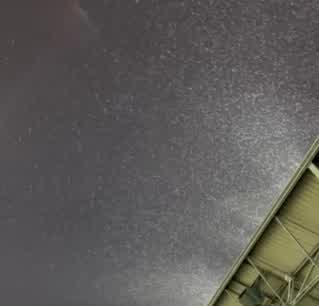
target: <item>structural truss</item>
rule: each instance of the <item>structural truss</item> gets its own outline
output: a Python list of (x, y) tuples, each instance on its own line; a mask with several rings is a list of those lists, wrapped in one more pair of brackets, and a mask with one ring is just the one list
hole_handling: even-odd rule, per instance
[(208, 306), (312, 306), (319, 305), (319, 152), (319, 138), (308, 152), (303, 162), (282, 193), (244, 251), (237, 260), (211, 301)]

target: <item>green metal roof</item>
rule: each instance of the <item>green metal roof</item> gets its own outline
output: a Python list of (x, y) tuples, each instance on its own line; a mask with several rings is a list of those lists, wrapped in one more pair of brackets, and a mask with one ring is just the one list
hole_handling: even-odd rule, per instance
[(309, 150), (300, 166), (258, 229), (248, 245), (240, 255), (217, 291), (207, 306), (256, 306), (260, 305), (307, 306), (319, 305), (319, 152), (319, 137)]

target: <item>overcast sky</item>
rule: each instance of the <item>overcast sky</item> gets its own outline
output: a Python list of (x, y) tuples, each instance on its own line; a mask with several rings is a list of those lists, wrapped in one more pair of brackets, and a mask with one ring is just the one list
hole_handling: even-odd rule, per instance
[(229, 268), (302, 160), (305, 153), (318, 134), (319, 112), (318, 90), (319, 72), (318, 50), (319, 36), (319, 1), (193, 0), (132, 0), (58, 1), (55, 7), (37, 7), (37, 0), (32, 0), (29, 8), (9, 7), (8, 0), (2, 0), (0, 11), (5, 26), (1, 27), (0, 46), (0, 171), (0, 301), (7, 306), (33, 305), (38, 306), (153, 306), (202, 306), (208, 302)]

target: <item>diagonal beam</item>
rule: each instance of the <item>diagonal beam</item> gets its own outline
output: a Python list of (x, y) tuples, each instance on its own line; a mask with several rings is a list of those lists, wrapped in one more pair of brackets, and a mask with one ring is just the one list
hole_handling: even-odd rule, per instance
[(308, 168), (319, 180), (319, 168), (313, 163), (311, 163)]
[(292, 302), (292, 305), (295, 305), (301, 301), (305, 296), (307, 294), (319, 283), (319, 276), (315, 278), (303, 289), (304, 290), (298, 292), (298, 293)]
[(282, 222), (288, 223), (292, 224), (301, 230), (306, 232), (317, 237), (319, 240), (319, 233), (309, 228), (304, 225), (302, 225), (294, 220), (287, 216), (281, 216), (280, 218)]
[(292, 301), (294, 292), (294, 280), (293, 278), (289, 278), (288, 280), (287, 295), (287, 302), (290, 303)]
[(319, 270), (319, 266), (318, 265), (314, 260), (308, 253), (306, 250), (300, 243), (296, 238), (288, 229), (281, 221), (278, 217), (275, 217), (276, 222), (277, 222), (282, 228), (290, 237), (299, 247), (300, 249), (304, 254), (309, 261)]
[(261, 257), (259, 257), (254, 259), (255, 264), (259, 265), (258, 266), (264, 267), (266, 268), (261, 268), (265, 271), (267, 271), (267, 273), (270, 273), (275, 277), (283, 281), (285, 281), (288, 273), (282, 270), (276, 266), (270, 263), (265, 259)]
[[(310, 256), (306, 249), (302, 246), (298, 240), (281, 221), (278, 217), (274, 217), (276, 221), (282, 228), (299, 247), (306, 257), (312, 264), (312, 268), (310, 273), (306, 275), (306, 280), (307, 278), (308, 280), (309, 276), (314, 268), (317, 268), (319, 271), (319, 267), (315, 260), (318, 254), (316, 254), (315, 259)], [(294, 299), (291, 305), (295, 305), (308, 293), (319, 283), (319, 276), (318, 276), (312, 280), (306, 287), (305, 284), (305, 279), (304, 281), (302, 285), (302, 286)]]
[[(301, 285), (298, 293), (296, 297), (300, 295), (306, 288), (306, 284), (308, 281), (310, 276), (313, 271), (315, 266), (313, 265), (311, 265), (311, 266), (307, 272), (306, 276), (305, 276)], [(314, 257), (314, 260), (317, 261), (319, 253), (319, 252), (317, 252)]]
[(268, 281), (262, 271), (258, 268), (250, 257), (247, 257), (247, 260), (254, 269), (260, 276), (262, 278), (269, 288), (281, 303), (282, 305), (287, 306), (288, 306), (283, 300), (281, 297)]

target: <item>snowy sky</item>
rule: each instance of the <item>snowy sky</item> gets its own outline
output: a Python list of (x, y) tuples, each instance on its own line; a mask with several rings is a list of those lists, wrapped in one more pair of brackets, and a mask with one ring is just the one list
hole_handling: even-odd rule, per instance
[[(74, 0), (71, 7), (60, 6), (52, 19), (52, 11), (36, 11), (8, 10), (9, 31), (1, 29), (0, 44), (0, 125), (0, 200), (0, 239), (2, 243), (0, 255), (0, 269), (1, 301), (6, 305), (86, 306), (90, 305), (129, 306), (199, 306), (207, 303), (230, 266), (291, 176), (319, 131), (318, 79), (319, 6), (317, 1), (197, 0), (139, 0), (82, 1), (82, 10)], [(62, 16), (68, 20), (63, 32), (52, 20)]]

